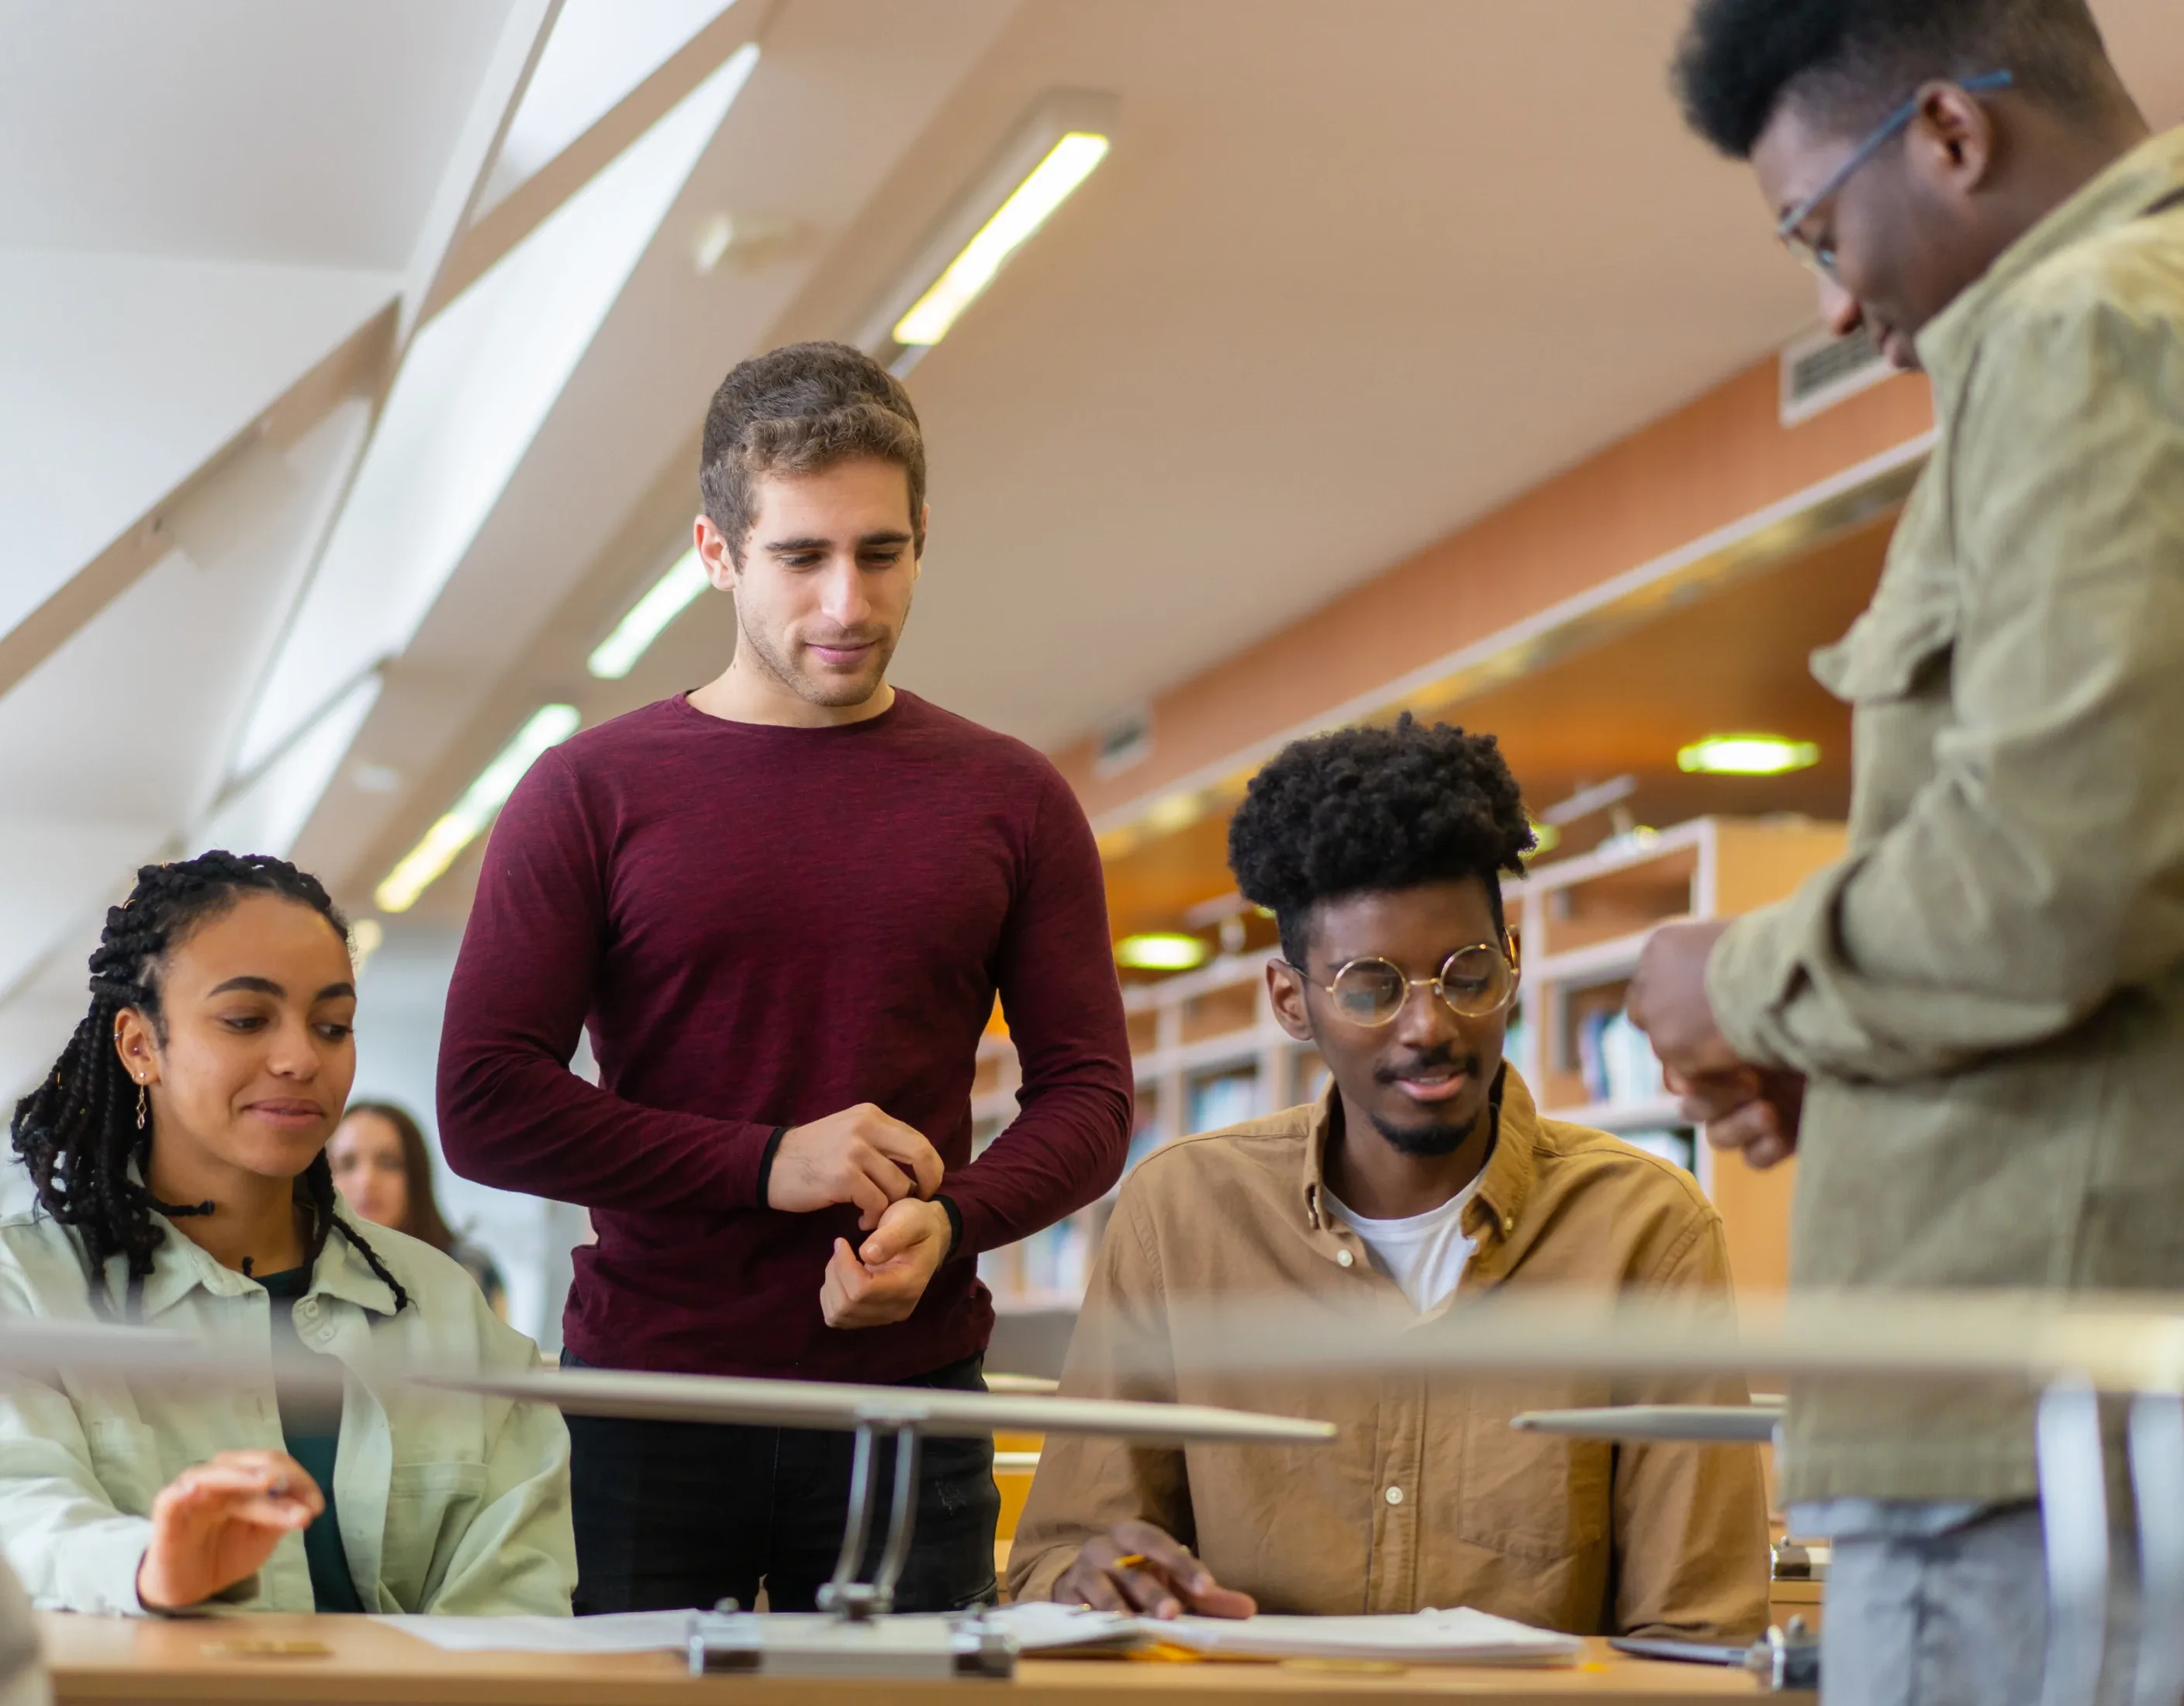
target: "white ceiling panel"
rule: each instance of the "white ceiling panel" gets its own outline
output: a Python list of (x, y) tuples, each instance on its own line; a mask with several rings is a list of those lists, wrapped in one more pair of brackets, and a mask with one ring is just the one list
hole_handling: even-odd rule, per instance
[(76, 812), (96, 818), (125, 800), (130, 811), (182, 828), (206, 809), (218, 788), (240, 717), (283, 621), (308, 542), (323, 525), (332, 492), (364, 427), (365, 405), (353, 402), (285, 452), (254, 445), (176, 510), (170, 529), (178, 546), (0, 700), (0, 826), (14, 803), (45, 813)]
[(0, 537), (8, 539), (7, 571), (0, 576), (0, 633), (5, 633), (204, 463), (392, 299), (397, 282), (391, 274), (255, 264), (0, 248)]
[(481, 198), (481, 211), (489, 209), (590, 128), (735, 0), (648, 0), (640, 7), (623, 0), (565, 0), (522, 98), (510, 121)]
[(0, 221), (6, 241), (20, 246), (242, 259), (373, 270), (402, 267), (509, 9), (508, 0), (0, 0)]
[(567, 201), (463, 295), (423, 326), (410, 347), (315, 577), (246, 732), (240, 763), (254, 767), (321, 705), (330, 688), (405, 647), (500, 495), (755, 63), (756, 49), (745, 46)]

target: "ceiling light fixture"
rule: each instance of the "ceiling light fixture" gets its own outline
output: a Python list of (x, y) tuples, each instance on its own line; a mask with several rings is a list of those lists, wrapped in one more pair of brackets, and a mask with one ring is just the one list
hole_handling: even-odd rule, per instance
[(588, 657), (587, 668), (594, 678), (617, 681), (627, 677), (652, 644), (689, 605), (711, 585), (694, 546), (677, 560)]
[(1212, 957), (1209, 946), (1201, 938), (1180, 933), (1156, 932), (1128, 935), (1116, 945), (1115, 955), (1117, 964), (1127, 968), (1141, 970), (1184, 971), (1201, 966)]
[(998, 153), (989, 168), (944, 217), (912, 264), (868, 321), (858, 343), (900, 376), (943, 337), (1018, 251), (1103, 160), (1110, 150), (1117, 103), (1112, 95), (1084, 91), (1056, 91), (1043, 98)]
[(1686, 773), (1769, 777), (1809, 768), (1819, 760), (1819, 749), (1814, 743), (1795, 741), (1778, 735), (1755, 733), (1712, 735), (1679, 750), (1678, 767)]
[(433, 824), (419, 843), (402, 859), (375, 890), (374, 901), (383, 912), (405, 912), (489, 824), (520, 780), (540, 755), (576, 731), (581, 719), (576, 707), (566, 704), (549, 704), (537, 711), (468, 788), (453, 808)]

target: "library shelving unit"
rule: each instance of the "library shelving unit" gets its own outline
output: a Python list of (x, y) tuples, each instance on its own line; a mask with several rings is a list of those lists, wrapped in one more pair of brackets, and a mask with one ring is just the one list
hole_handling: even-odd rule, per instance
[(1846, 839), (1842, 825), (1793, 817), (1747, 819), (1707, 817), (1657, 832), (1637, 830), (1583, 855), (1537, 867), (1521, 882), (1505, 884), (1506, 903), (1524, 961), (1523, 995), (1505, 1050), (1549, 1117), (1613, 1132), (1689, 1166), (1723, 1216), (1733, 1274), (1745, 1293), (1780, 1292), (1786, 1284), (1789, 1204), (1795, 1162), (1758, 1173), (1736, 1158), (1720, 1159), (1685, 1125), (1642, 1040), (1620, 1015), (1641, 947), (1653, 928), (1671, 920), (1729, 918), (1787, 895), (1808, 875), (1841, 857)]
[[(1804, 877), (1841, 856), (1842, 826), (1801, 819), (1700, 818), (1660, 832), (1640, 830), (1504, 884), (1505, 902), (1523, 962), (1523, 989), (1505, 1049), (1549, 1116), (1614, 1132), (1691, 1168), (1722, 1213), (1739, 1287), (1752, 1293), (1780, 1291), (1786, 1278), (1788, 1203), (1794, 1162), (1757, 1174), (1736, 1160), (1720, 1163), (1681, 1122), (1641, 1040), (1619, 1015), (1641, 946), (1652, 927), (1672, 919), (1730, 917), (1788, 895)], [(1324, 1087), (1325, 1070), (1315, 1051), (1287, 1037), (1273, 1018), (1261, 951), (1223, 956), (1201, 968), (1123, 990), (1138, 1106), (1129, 1165), (1173, 1137), (1219, 1127), (1312, 1099)], [(981, 1269), (1000, 1310), (1074, 1309), (1112, 1204), (1112, 1194), (1044, 1232), (982, 1257)], [(1014, 1116), (1019, 1075), (1013, 1047), (997, 1032), (982, 1043), (973, 1097), (974, 1147), (991, 1140)]]

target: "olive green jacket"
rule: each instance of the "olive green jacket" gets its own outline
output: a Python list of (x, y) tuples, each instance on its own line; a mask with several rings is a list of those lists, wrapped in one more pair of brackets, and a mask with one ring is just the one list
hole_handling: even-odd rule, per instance
[[(1791, 1283), (1801, 1287), (2184, 1290), (2184, 130), (2147, 142), (2034, 227), (1919, 336), (1938, 417), (1935, 449), (1900, 521), (1875, 598), (1842, 642), (1815, 656), (1819, 679), (1854, 708), (1854, 783), (1847, 856), (1786, 901), (1739, 922), (1708, 964), (1709, 995), (1725, 1036), (1747, 1057), (1809, 1073), (1793, 1220)], [(1812, 1394), (1794, 1403), (1786, 1468), (1789, 1497), (1997, 1500), (2035, 1490), (2029, 1409), (1988, 1394)]]

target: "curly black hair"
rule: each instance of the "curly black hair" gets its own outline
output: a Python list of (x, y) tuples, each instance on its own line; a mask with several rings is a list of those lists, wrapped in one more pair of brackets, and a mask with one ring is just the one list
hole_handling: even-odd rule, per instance
[(1791, 92), (1847, 134), (1869, 128), (1926, 81), (2008, 70), (2018, 91), (2070, 116), (2085, 117), (2128, 103), (2086, 0), (1697, 0), (1674, 62), (1673, 83), (1689, 125), (1719, 151), (1735, 159), (1747, 159), (1786, 93)]
[(1505, 931), (1498, 873), (1522, 871), (1522, 857), (1536, 843), (1516, 782), (1493, 737), (1443, 724), (1421, 724), (1406, 711), (1393, 727), (1355, 727), (1291, 743), (1254, 776), (1228, 828), (1229, 864), (1243, 897), (1274, 912), (1285, 956), (1294, 965), (1306, 965), (1309, 914), (1318, 902), (1343, 896), (1477, 877), (1486, 888), (1497, 933)]
[[(170, 1204), (155, 1199), (145, 1185), (155, 1125), (140, 1103), (141, 1090), (123, 1065), (114, 1039), (115, 1019), (125, 1008), (138, 1011), (164, 1040), (159, 981), (169, 954), (196, 928), (229, 910), (247, 893), (271, 893), (312, 908), (345, 939), (348, 924), (317, 878), (277, 858), (212, 850), (192, 859), (142, 867), (124, 905), (109, 908), (98, 945), (89, 958), (90, 1006), (53, 1069), (15, 1107), (10, 1128), (14, 1148), (26, 1166), (42, 1207), (81, 1240), (93, 1306), (108, 1312), (105, 1263), (114, 1254), (127, 1258), (129, 1313), (135, 1315), (164, 1235), (151, 1218), (154, 1211), (170, 1218), (212, 1213), (214, 1203)], [(297, 1200), (309, 1212), (311, 1229), (305, 1266), (314, 1268), (330, 1234), (337, 1230), (392, 1291), (398, 1312), (408, 1305), (408, 1295), (359, 1234), (337, 1217), (332, 1168), (323, 1149), (296, 1182)]]

